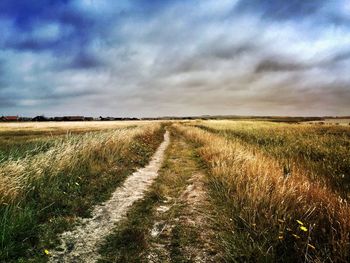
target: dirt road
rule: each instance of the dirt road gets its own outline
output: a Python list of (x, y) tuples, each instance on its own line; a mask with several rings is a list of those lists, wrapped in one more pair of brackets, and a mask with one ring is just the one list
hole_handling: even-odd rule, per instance
[(99, 245), (115, 226), (126, 214), (131, 205), (136, 201), (143, 198), (144, 194), (157, 176), (164, 158), (164, 153), (169, 144), (170, 140), (169, 132), (164, 133), (164, 140), (155, 153), (150, 162), (146, 167), (138, 170), (128, 177), (122, 186), (117, 188), (110, 199), (104, 203), (95, 207), (93, 211), (93, 218), (81, 219), (80, 224), (72, 231), (66, 232), (61, 235), (62, 245), (58, 250), (52, 252), (52, 256), (49, 262), (96, 262), (99, 258), (98, 250)]

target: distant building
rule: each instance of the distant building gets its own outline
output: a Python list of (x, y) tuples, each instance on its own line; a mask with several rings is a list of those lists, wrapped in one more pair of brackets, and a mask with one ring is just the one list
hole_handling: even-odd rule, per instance
[(2, 116), (0, 119), (2, 121), (12, 122), (15, 121), (19, 121), (19, 117), (17, 116)]
[(32, 121), (32, 118), (28, 117), (19, 117), (19, 121), (23, 122), (27, 122)]

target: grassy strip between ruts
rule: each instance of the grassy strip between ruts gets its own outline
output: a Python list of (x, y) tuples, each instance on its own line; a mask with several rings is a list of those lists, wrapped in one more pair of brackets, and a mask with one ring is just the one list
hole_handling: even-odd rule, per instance
[[(0, 244), (0, 262), (46, 262), (47, 256), (44, 252), (57, 245), (57, 234), (69, 229), (74, 226), (75, 218), (89, 216), (92, 206), (97, 203), (106, 200), (117, 186), (121, 184), (124, 179), (137, 168), (146, 164), (162, 140), (164, 131), (159, 124), (153, 124), (141, 128), (103, 132), (92, 135), (81, 135), (68, 140), (67, 145), (57, 149), (52, 149), (48, 152), (26, 159), (27, 170), (32, 169), (31, 164), (38, 166), (27, 175), (34, 177), (25, 179), (20, 173), (18, 177), (26, 182), (21, 182), (25, 187), (21, 186), (19, 193), (13, 199), (5, 197), (11, 201), (7, 203), (5, 198), (1, 205), (0, 212), (0, 225), (1, 229)], [(18, 171), (12, 167), (18, 165), (15, 161), (12, 165), (5, 162), (1, 168), (5, 176), (7, 170), (14, 173)], [(39, 158), (47, 161), (39, 162)], [(58, 157), (54, 159), (51, 154)]]
[[(127, 216), (121, 223), (117, 225), (115, 232), (108, 237), (106, 241), (100, 249), (101, 257), (100, 263), (113, 262), (148, 262), (149, 253), (152, 249), (153, 238), (151, 232), (152, 227), (156, 221), (162, 221), (171, 222), (181, 214), (182, 206), (176, 202), (180, 195), (186, 187), (188, 180), (198, 168), (197, 158), (193, 148), (189, 145), (184, 143), (183, 139), (176, 134), (172, 133), (171, 143), (166, 152), (165, 161), (162, 168), (159, 172), (159, 176), (153, 184), (151, 188), (144, 198), (133, 205)], [(172, 229), (170, 235), (170, 240), (164, 245), (168, 251), (168, 256), (163, 255), (158, 255), (158, 262), (189, 262), (185, 257), (182, 248), (196, 241), (197, 234), (194, 228), (181, 224), (177, 224)], [(156, 208), (165, 204), (171, 208), (166, 212), (160, 215), (156, 213)]]

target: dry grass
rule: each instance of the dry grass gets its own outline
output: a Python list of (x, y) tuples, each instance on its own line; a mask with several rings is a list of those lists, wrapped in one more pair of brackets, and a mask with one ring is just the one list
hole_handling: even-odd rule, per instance
[(112, 191), (135, 169), (145, 164), (163, 139), (163, 130), (160, 124), (151, 122), (137, 127), (127, 127), (97, 132), (87, 132), (83, 134), (67, 135), (55, 140), (47, 150), (15, 159), (10, 158), (0, 164), (0, 228), (2, 232), (0, 236), (0, 261), (13, 262), (22, 257), (34, 257), (36, 261), (43, 256), (42, 246), (49, 247), (55, 245), (57, 234), (71, 227), (76, 216), (88, 216), (92, 205), (107, 199)]
[[(177, 132), (184, 136), (196, 146), (201, 160), (208, 173), (209, 199), (215, 209), (213, 221), (217, 223), (222, 249), (228, 262), (282, 261), (287, 262), (350, 262), (350, 208), (346, 197), (349, 187), (350, 127), (339, 126), (242, 121), (206, 121), (193, 122), (173, 124)], [(106, 197), (133, 168), (143, 165), (161, 140), (163, 132), (159, 123), (119, 122), (89, 123), (67, 123), (65, 128), (60, 122), (56, 128), (54, 123), (26, 123), (20, 128), (13, 123), (8, 127), (0, 126), (0, 135), (13, 138), (17, 136), (34, 139), (41, 135), (44, 146), (35, 143), (29, 146), (30, 153), (10, 155), (0, 163), (0, 227), (3, 231), (0, 237), (0, 255), (9, 259), (38, 256), (37, 250), (50, 245), (54, 236), (72, 224), (75, 216), (85, 216), (92, 205)], [(175, 190), (182, 177), (170, 176), (190, 167), (184, 161), (181, 166), (164, 166), (169, 172), (165, 188), (155, 189), (160, 192), (154, 195), (155, 200), (145, 199), (138, 208), (147, 212), (158, 202), (160, 193), (171, 194)], [(144, 227), (143, 216), (131, 220)], [(53, 138), (49, 134), (64, 134), (68, 130), (70, 134)], [(186, 154), (179, 151), (173, 156)], [(50, 138), (49, 147), (44, 143)], [(124, 236), (119, 241), (123, 244)]]
[(11, 203), (17, 200), (24, 194), (26, 189), (31, 188), (30, 183), (44, 176), (49, 180), (63, 171), (69, 172), (70, 167), (76, 167), (88, 160), (95, 162), (92, 158), (95, 152), (99, 152), (101, 156), (106, 156), (105, 165), (109, 165), (108, 157), (114, 158), (111, 154), (122, 153), (125, 148), (130, 144), (136, 136), (146, 132), (146, 130), (154, 129), (158, 129), (159, 125), (149, 125), (132, 129), (120, 129), (112, 131), (100, 133), (90, 133), (80, 136), (69, 136), (61, 140), (56, 141), (54, 145), (46, 152), (12, 161), (3, 162), (0, 166), (0, 202)]
[(109, 121), (107, 122), (93, 121), (91, 122), (29, 122), (7, 123), (0, 123), (0, 162), (1, 162), (11, 159), (19, 159), (27, 155), (31, 155), (45, 151), (53, 145), (55, 140), (61, 139), (67, 135), (80, 134), (119, 129), (123, 128), (140, 127), (149, 123), (145, 121)]
[[(349, 205), (331, 190), (315, 182), (310, 181), (308, 176), (304, 175), (302, 171), (294, 171), (294, 175), (285, 180), (283, 173), (283, 167), (278, 160), (253, 147), (243, 143), (239, 140), (229, 140), (222, 137), (197, 128), (177, 125), (176, 128), (192, 141), (201, 146), (199, 152), (208, 168), (211, 194), (220, 212), (219, 223), (222, 227), (223, 244), (228, 260), (241, 261), (254, 261), (258, 258), (264, 258), (271, 261), (280, 260), (293, 262), (298, 261), (321, 261), (346, 262), (350, 256), (349, 232), (350, 228), (350, 210)], [(302, 226), (297, 220), (303, 223)]]
[(22, 131), (52, 131), (61, 130), (65, 131), (84, 130), (99, 130), (110, 129), (121, 128), (129, 126), (140, 125), (148, 124), (148, 121), (110, 121), (106, 122), (96, 121), (86, 121), (82, 122), (74, 121), (72, 122), (16, 122), (12, 123), (10, 122), (6, 123), (6, 122), (0, 124), (0, 132), (11, 131), (9, 132)]
[(227, 138), (240, 141), (265, 152), (276, 159), (289, 170), (293, 173), (297, 170), (302, 170), (302, 173), (306, 175), (314, 181), (321, 182), (326, 186), (330, 187), (344, 198), (349, 198), (350, 188), (350, 127), (319, 125), (275, 123), (257, 121), (253, 122), (241, 121), (210, 121), (200, 123), (199, 127), (221, 135)]
[(350, 125), (350, 119), (324, 119), (326, 120), (316, 121), (311, 121), (307, 123), (312, 124), (323, 124), (321, 123), (328, 125), (342, 125), (346, 126)]

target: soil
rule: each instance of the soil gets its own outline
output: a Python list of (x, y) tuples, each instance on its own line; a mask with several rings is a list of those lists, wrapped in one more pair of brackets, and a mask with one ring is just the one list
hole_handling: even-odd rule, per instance
[(164, 157), (164, 153), (170, 142), (170, 136), (168, 130), (164, 135), (164, 140), (155, 153), (147, 166), (138, 170), (128, 177), (122, 186), (117, 188), (109, 200), (97, 206), (93, 209), (92, 218), (80, 219), (78, 225), (71, 231), (63, 233), (60, 237), (62, 245), (56, 251), (52, 251), (50, 262), (87, 262), (85, 263), (96, 262), (99, 258), (98, 250), (100, 244), (104, 239), (113, 229), (116, 223), (123, 219), (134, 202), (143, 198), (146, 191), (152, 184), (154, 180), (158, 175), (158, 172), (163, 162)]

